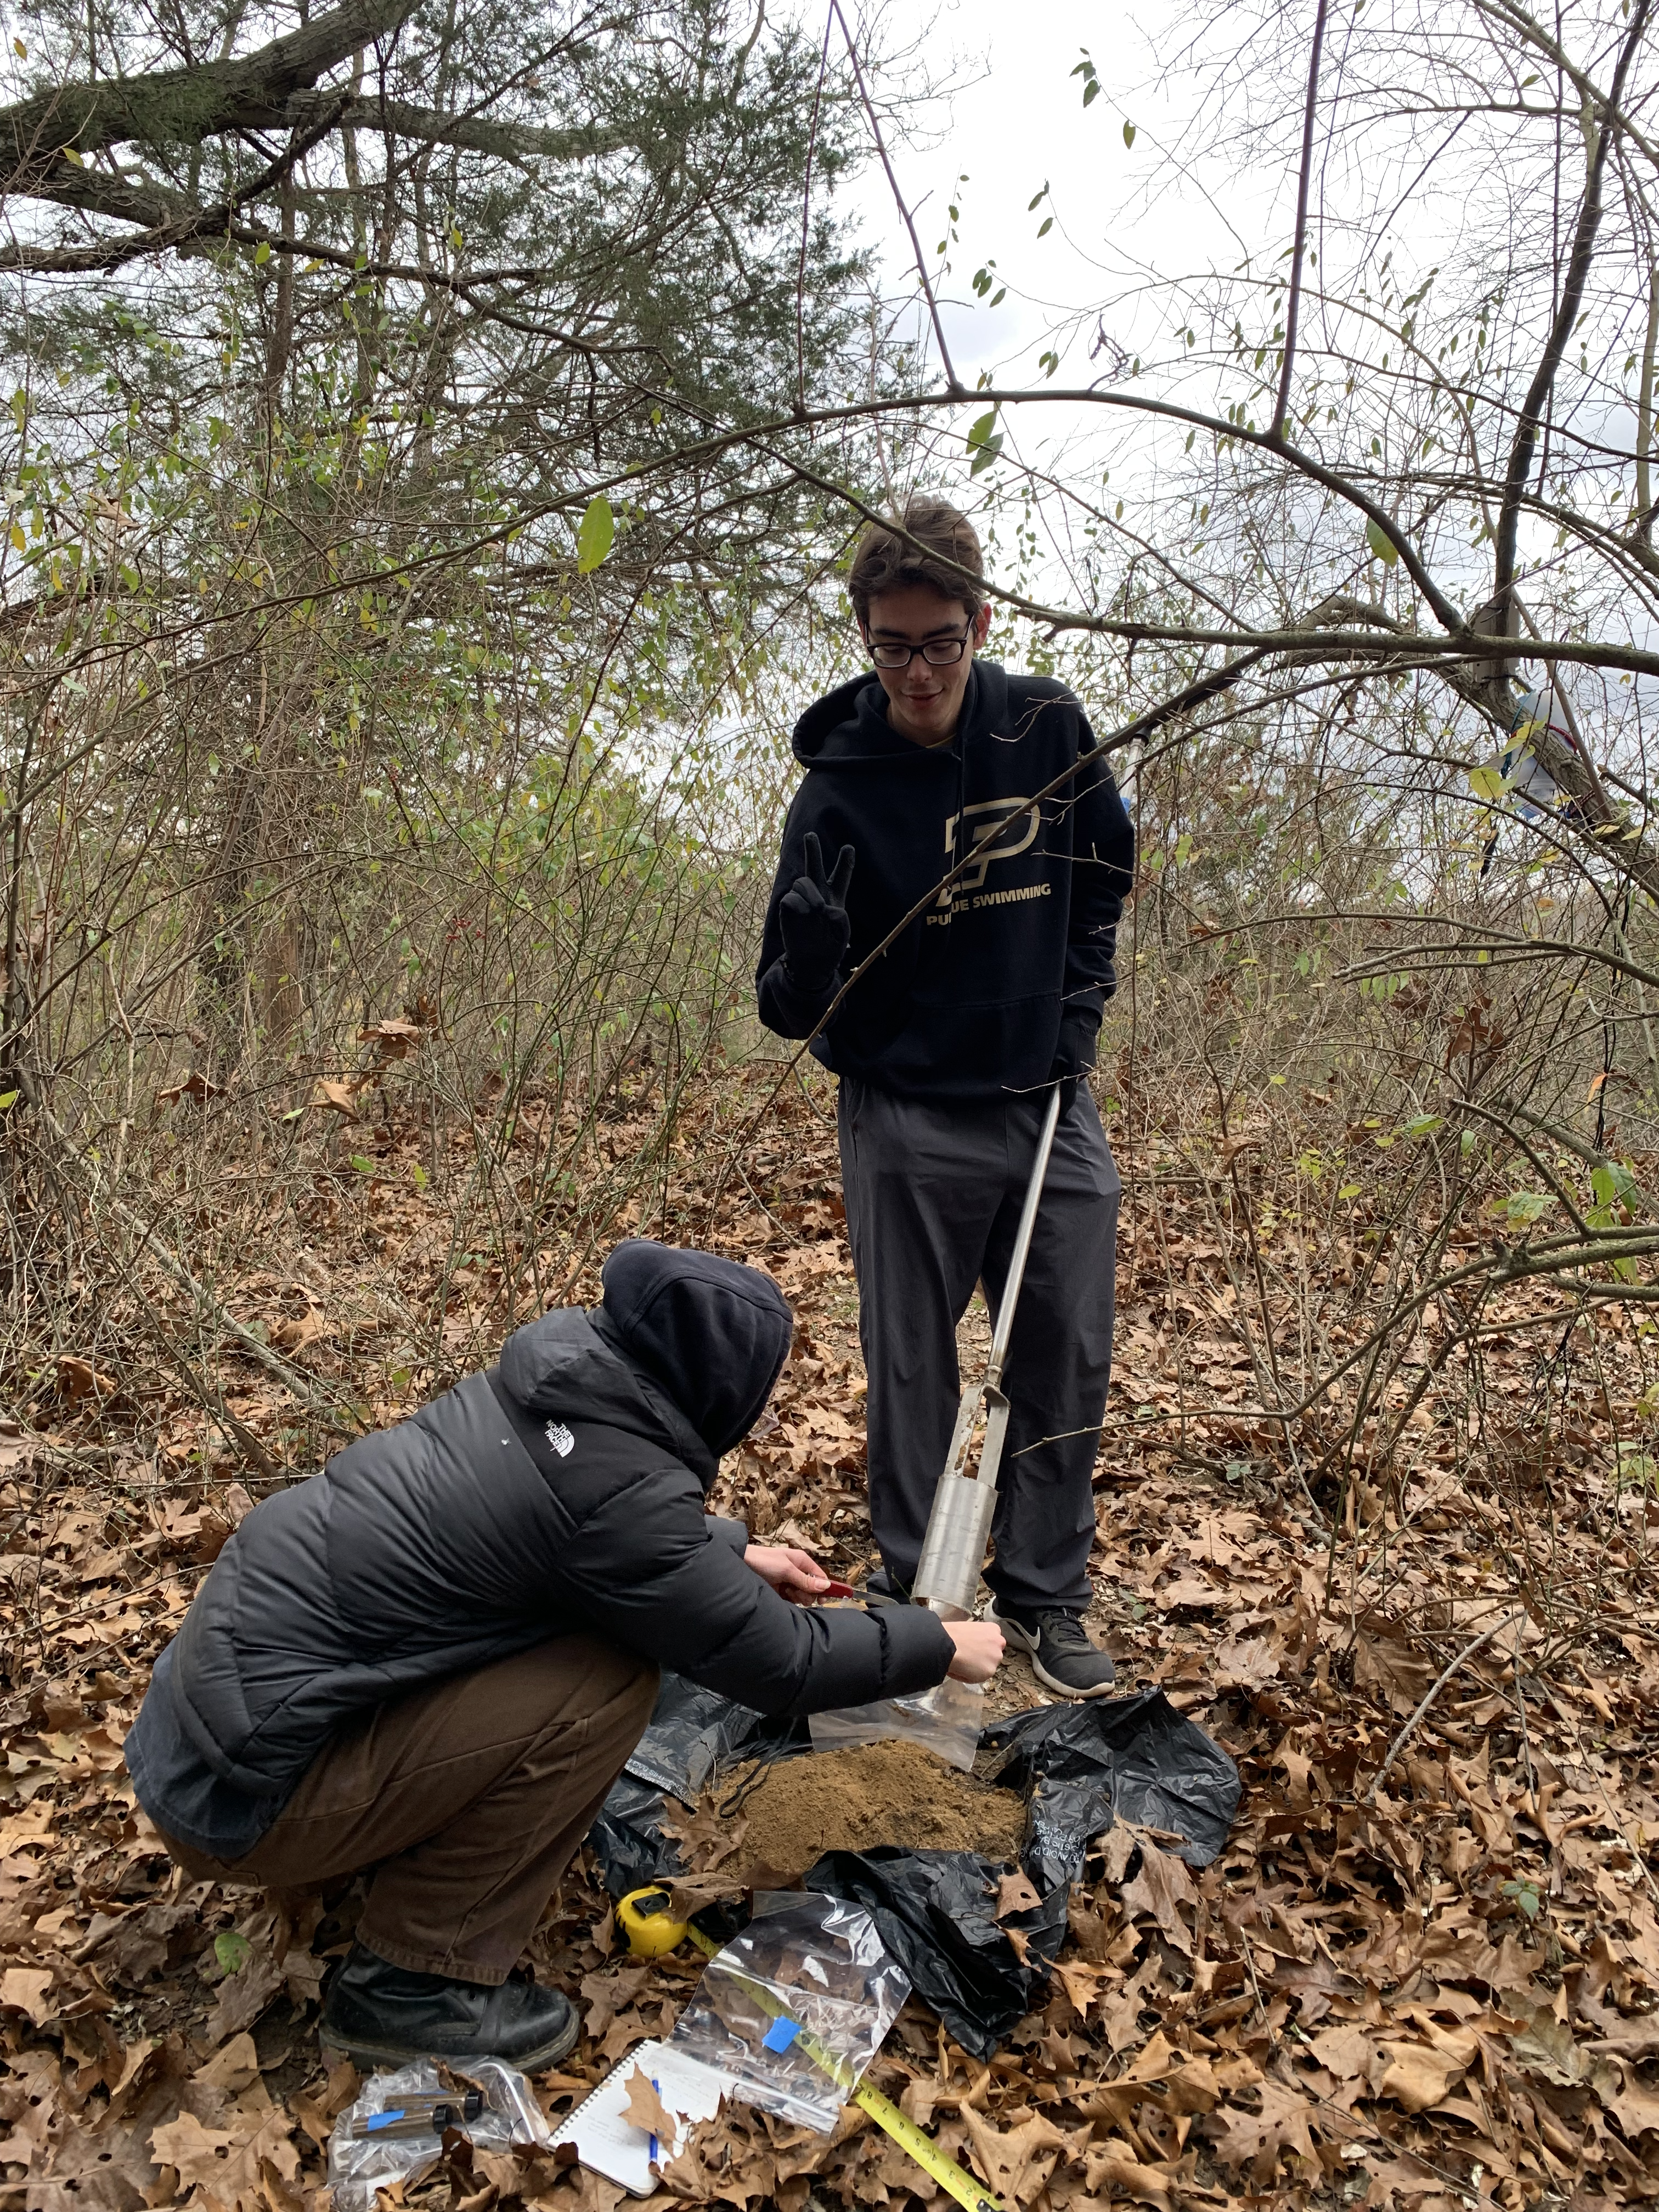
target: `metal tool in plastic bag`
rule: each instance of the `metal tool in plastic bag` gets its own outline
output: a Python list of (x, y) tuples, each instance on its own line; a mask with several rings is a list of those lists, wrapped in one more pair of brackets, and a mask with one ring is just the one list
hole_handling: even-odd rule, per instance
[[(997, 1498), (997, 1477), (1010, 1414), (1010, 1403), (1001, 1388), (1014, 1319), (1060, 1109), (1060, 1085), (1054, 1085), (1040, 1131), (1032, 1170), (1013, 1244), (984, 1376), (963, 1392), (945, 1468), (939, 1478), (914, 1584), (914, 1600), (949, 1620), (971, 1618)], [(975, 1474), (967, 1473), (967, 1464), (981, 1407), (987, 1418)]]

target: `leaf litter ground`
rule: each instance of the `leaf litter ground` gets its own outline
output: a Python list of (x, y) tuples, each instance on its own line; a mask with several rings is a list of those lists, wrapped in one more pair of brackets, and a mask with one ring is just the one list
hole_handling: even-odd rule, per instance
[[(1410, 1428), (1397, 1484), (1303, 1486), (1275, 1426), (1251, 1417), (1252, 1370), (1211, 1234), (1153, 1146), (1127, 1170), (1118, 1362), (1098, 1472), (1094, 1628), (1115, 1652), (1124, 1687), (1156, 1681), (1237, 1758), (1247, 1790), (1227, 1850), (1202, 1875), (1122, 1828), (1100, 1840), (1047, 1999), (988, 2065), (968, 2059), (917, 2005), (903, 2014), (872, 2078), (1012, 2204), (1060, 2212), (1097, 2203), (1450, 2207), (1639, 2203), (1659, 2198), (1659, 1640), (1649, 1563), (1651, 1501), (1595, 1512), (1597, 1464), (1620, 1465), (1620, 1407), (1647, 1387), (1615, 1323), (1543, 1449), (1524, 1413), (1539, 1371), (1534, 1315), (1517, 1293), (1514, 1339), (1486, 1343), (1487, 1376), (1515, 1413), (1472, 1453), (1443, 1423)], [(323, 1975), (349, 1942), (356, 1894), (279, 1898), (183, 1881), (135, 1806), (119, 1752), (155, 1656), (260, 1483), (186, 1402), (123, 1402), (70, 1364), (23, 1435), (0, 1437), (7, 1547), (9, 1674), (0, 1826), (0, 2187), (25, 2212), (320, 2210), (325, 2143), (356, 2078), (319, 2064), (313, 2029)], [(798, 1310), (797, 1352), (776, 1405), (725, 1475), (720, 1502), (774, 1540), (808, 1542), (840, 1573), (869, 1565), (855, 1305), (830, 1124), (804, 1095), (781, 1100), (741, 1176), (699, 1171), (692, 1129), (670, 1208), (641, 1224), (767, 1266)], [(442, 1207), (393, 1173), (407, 1134), (387, 1129), (375, 1188), (323, 1207), (291, 1269), (247, 1277), (241, 1302), (331, 1395), (392, 1419), (448, 1377), (387, 1371), (349, 1297), (309, 1288), (301, 1325), (282, 1319), (288, 1283), (327, 1284), (331, 1226), (344, 1282), (364, 1208), (396, 1248), (410, 1297), (439, 1291), (457, 1363), (506, 1332), (518, 1271), (453, 1269)], [(671, 2176), (680, 2201), (788, 2207), (939, 2202), (915, 2166), (854, 2108), (829, 2143), (739, 2108), (724, 2114)], [(538, 2088), (556, 2117), (642, 2038), (669, 2033), (699, 1964), (628, 1960), (587, 1867), (578, 1865), (535, 1939), (533, 1965), (581, 2000), (583, 2042)], [(619, 2192), (577, 2168), (460, 2148), (412, 2198), (455, 2212), (562, 2200), (612, 2212)], [(219, 1361), (227, 1406), (281, 1463), (293, 1450), (292, 1411), (255, 1364), (228, 1348)], [(704, 1102), (704, 1134), (746, 1122), (758, 1095), (738, 1079)], [(994, 1686), (993, 1712), (1042, 1699), (1022, 1661)], [(1384, 1755), (1449, 1662), (1453, 1670), (1379, 1786)], [(612, 1158), (627, 1157), (626, 1113), (608, 1133)]]

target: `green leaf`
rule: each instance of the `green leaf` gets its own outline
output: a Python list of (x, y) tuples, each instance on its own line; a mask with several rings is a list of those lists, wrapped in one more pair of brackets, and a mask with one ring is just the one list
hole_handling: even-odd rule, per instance
[(372, 1158), (360, 1155), (351, 1155), (350, 1164), (361, 1175), (372, 1176), (375, 1170), (375, 1164)]
[(0, 1095), (0, 1111), (6, 1111), (15, 1105), (21, 1094), (18, 1089), (13, 1089)]
[(411, 1178), (417, 1191), (423, 1191), (428, 1188), (430, 1178), (427, 1171), (416, 1163), (411, 1170)]
[(1131, 122), (1126, 120), (1122, 126), (1122, 137), (1126, 149), (1132, 149), (1136, 137), (1136, 126)]
[(1039, 228), (1037, 234), (1039, 239), (1044, 237), (1054, 226), (1054, 218), (1050, 216), (1046, 217)]
[(1100, 89), (1098, 79), (1092, 76), (1085, 86), (1082, 96), (1082, 106), (1086, 109), (1098, 95)]
[(246, 1938), (235, 1931), (222, 1932), (216, 1936), (214, 1945), (215, 1957), (225, 1975), (237, 1974), (246, 1965), (252, 1954), (251, 1947)]
[(1411, 1138), (1420, 1139), (1443, 1126), (1443, 1116), (1425, 1114), (1416, 1116), (1404, 1125), (1403, 1133)]
[(1337, 1194), (1340, 1200), (1350, 1200), (1362, 1194), (1363, 1185), (1351, 1182), (1341, 1186)]
[(271, 248), (269, 241), (261, 241), (256, 249), (254, 258), (255, 264), (261, 267), (270, 261), (271, 254)]
[(1468, 776), (1470, 786), (1477, 796), (1490, 801), (1500, 800), (1505, 794), (1507, 787), (1501, 770), (1494, 765), (1485, 765), (1468, 770)]
[(592, 573), (604, 562), (612, 548), (615, 536), (615, 517), (609, 501), (602, 494), (592, 499), (582, 518), (577, 538), (578, 569), (582, 574)]
[(970, 476), (976, 476), (994, 461), (1001, 450), (1004, 437), (995, 428), (997, 416), (994, 409), (977, 419), (970, 428), (967, 440), (967, 447), (971, 458)]
[(1541, 1894), (1537, 1887), (1528, 1880), (1508, 1880), (1500, 1886), (1501, 1893), (1512, 1899), (1519, 1910), (1529, 1922), (1536, 1919), (1541, 1909)]
[(1396, 564), (1399, 557), (1398, 548), (1388, 533), (1373, 520), (1369, 520), (1366, 527), (1366, 539), (1371, 553), (1390, 568)]
[(1491, 1201), (1491, 1211), (1502, 1215), (1511, 1225), (1526, 1226), (1536, 1222), (1554, 1201), (1549, 1194), (1537, 1192), (1517, 1192)]

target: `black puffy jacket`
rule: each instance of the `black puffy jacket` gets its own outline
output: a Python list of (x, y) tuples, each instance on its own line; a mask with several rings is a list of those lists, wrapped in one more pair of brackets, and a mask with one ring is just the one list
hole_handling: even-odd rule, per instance
[(603, 1305), (553, 1312), (514, 1334), (495, 1370), (470, 1378), (397, 1426), (353, 1443), (314, 1478), (262, 1502), (225, 1547), (158, 1668), (125, 1748), (137, 1796), (158, 1827), (222, 1859), (252, 1850), (334, 1731), (357, 1714), (422, 1685), (477, 1668), (561, 1633), (605, 1637), (763, 1712), (800, 1714), (921, 1690), (943, 1679), (954, 1650), (938, 1618), (919, 1608), (826, 1612), (789, 1605), (743, 1563), (743, 1531), (703, 1512), (720, 1453), (738, 1441), (764, 1406), (789, 1346), (790, 1310), (768, 1277), (709, 1255), (634, 1240), (614, 1251), (605, 1269)]

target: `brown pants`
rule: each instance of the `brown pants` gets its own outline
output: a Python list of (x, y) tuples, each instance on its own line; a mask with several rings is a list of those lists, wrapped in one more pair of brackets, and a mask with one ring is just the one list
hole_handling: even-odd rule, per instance
[(593, 1638), (570, 1635), (382, 1705), (339, 1732), (315, 1760), (278, 1819), (252, 1851), (233, 1862), (215, 1861), (167, 1837), (170, 1855), (194, 1877), (301, 1891), (371, 1867), (374, 1874), (357, 1938), (390, 1964), (489, 1985), (502, 1983), (521, 1954), (563, 1872), (648, 1721), (659, 1684), (655, 1666)]

